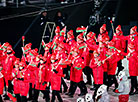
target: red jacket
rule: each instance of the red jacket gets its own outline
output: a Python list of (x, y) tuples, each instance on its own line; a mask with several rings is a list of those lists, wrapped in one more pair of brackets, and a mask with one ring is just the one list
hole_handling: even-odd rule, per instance
[[(94, 83), (97, 84), (103, 84), (103, 75), (104, 69), (103, 71), (103, 67), (102, 63), (99, 67), (97, 64), (96, 58), (93, 58), (90, 63), (90, 68), (92, 68), (94, 79)], [(99, 61), (103, 60), (101, 59), (100, 57)]]
[(123, 51), (123, 53), (126, 47), (126, 40), (125, 40), (123, 35), (119, 35), (121, 36), (114, 36), (112, 40), (115, 44), (114, 47), (118, 49), (119, 50)]
[(90, 50), (94, 51), (98, 46), (97, 44), (96, 46), (96, 43), (94, 39), (90, 39), (86, 41), (87, 46)]
[[(108, 75), (115, 75), (117, 66), (117, 62), (121, 59), (119, 54), (116, 53), (118, 52), (114, 52), (115, 54), (110, 57), (107, 61), (107, 67), (108, 65), (107, 69)], [(109, 48), (109, 50), (110, 50), (110, 49)]]
[(137, 74), (138, 70), (137, 64), (138, 60), (138, 56), (137, 58), (138, 54), (136, 52), (132, 52), (134, 53), (131, 53), (130, 57), (128, 58), (129, 62), (129, 72), (130, 76), (138, 76), (138, 72)]
[[(105, 47), (101, 47), (103, 48), (98, 48), (100, 55), (104, 61), (105, 58), (106, 60), (106, 53), (108, 49)], [(105, 63), (103, 65), (104, 72), (107, 72), (107, 62), (105, 60)]]
[[(29, 81), (30, 75), (27, 69), (28, 68), (25, 68), (20, 71), (18, 71), (17, 76), (16, 75), (18, 82), (18, 87), (19, 85), (18, 90), (19, 91), (21, 96), (27, 96), (27, 95), (29, 91)], [(19, 80), (19, 78), (22, 78), (24, 80)]]
[(16, 78), (18, 78), (17, 75), (18, 77), (19, 69), (18, 68), (14, 68), (12, 72), (13, 82), (14, 95), (15, 94), (20, 94), (20, 81)]
[(29, 64), (31, 65), (28, 65), (27, 69), (28, 67), (28, 73), (29, 71), (30, 77), (29, 82), (32, 83), (33, 87), (34, 87), (36, 76), (37, 70), (36, 72), (38, 63), (39, 62), (33, 61)]
[(43, 82), (46, 82), (46, 73), (47, 75), (46, 71), (46, 67), (44, 63), (43, 65), (39, 65), (41, 66), (36, 70), (36, 73), (35, 86), (36, 84), (35, 89), (40, 90), (45, 90), (47, 85), (47, 84)]
[(76, 82), (79, 83), (77, 82), (83, 81), (83, 72), (82, 74), (84, 66), (84, 60), (79, 56), (75, 56), (77, 57), (73, 58), (72, 63), (73, 64), (70, 70), (70, 80), (74, 82)]
[[(16, 58), (12, 53), (11, 55), (7, 55), (7, 56), (3, 62), (2, 61), (2, 66), (4, 70), (4, 76), (6, 80), (12, 80), (11, 75), (12, 77), (12, 72), (14, 64), (14, 62)], [(7, 84), (6, 83), (6, 85), (7, 85)]]
[(3, 93), (4, 85), (4, 77), (3, 79), (4, 74), (3, 76), (4, 72), (2, 66), (0, 64), (0, 95), (4, 94)]
[[(65, 76), (63, 75), (63, 69), (61, 65), (58, 65), (58, 62), (56, 62), (50, 65), (51, 72), (50, 73), (52, 74), (50, 75), (50, 83), (51, 83), (51, 88), (52, 90), (57, 90), (57, 91), (60, 91), (60, 87), (61, 87), (61, 77)], [(52, 66), (53, 68), (56, 68), (55, 70), (56, 70), (56, 72), (52, 71)], [(59, 66), (57, 67), (57, 65)], [(56, 67), (57, 67), (57, 68)], [(56, 73), (57, 72), (57, 73)]]

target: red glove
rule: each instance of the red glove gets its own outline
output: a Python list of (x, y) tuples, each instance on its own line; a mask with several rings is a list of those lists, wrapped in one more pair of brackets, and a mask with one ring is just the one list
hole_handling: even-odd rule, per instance
[(115, 90), (115, 93), (121, 93), (117, 90)]
[(113, 23), (111, 19), (110, 22), (111, 23)]

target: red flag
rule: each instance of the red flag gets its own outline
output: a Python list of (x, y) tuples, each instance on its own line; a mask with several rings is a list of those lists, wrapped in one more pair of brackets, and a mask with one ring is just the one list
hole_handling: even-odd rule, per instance
[(22, 40), (24, 43), (25, 39), (25, 36), (22, 36)]
[(42, 41), (42, 45), (45, 49), (45, 45), (46, 45), (43, 39)]

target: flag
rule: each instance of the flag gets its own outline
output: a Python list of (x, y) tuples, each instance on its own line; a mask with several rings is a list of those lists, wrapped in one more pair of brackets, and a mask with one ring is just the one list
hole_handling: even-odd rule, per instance
[(43, 39), (42, 40), (42, 44), (43, 48), (47, 47), (44, 45), (46, 45)]
[(25, 39), (25, 36), (22, 36), (22, 40), (24, 43)]

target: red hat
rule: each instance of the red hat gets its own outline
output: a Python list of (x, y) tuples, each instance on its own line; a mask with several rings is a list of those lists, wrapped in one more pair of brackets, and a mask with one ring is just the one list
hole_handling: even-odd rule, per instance
[(10, 44), (7, 42), (2, 45), (4, 48), (7, 48)]
[(50, 42), (45, 45), (45, 46), (49, 48), (51, 47), (52, 43)]
[(38, 49), (37, 48), (33, 49), (37, 52), (38, 52)]
[(60, 33), (60, 27), (58, 25), (55, 30), (55, 33)]
[(121, 29), (121, 25), (118, 25), (116, 29), (116, 31), (123, 31)]
[(66, 25), (60, 32), (60, 36), (64, 36), (66, 32)]
[(131, 31), (137, 32), (137, 26), (135, 26), (131, 28), (130, 31)]
[(128, 44), (128, 47), (132, 49), (135, 47), (134, 43), (132, 42)]
[(77, 38), (78, 39), (83, 40), (83, 33), (82, 33), (78, 35)]
[(107, 31), (106, 30), (106, 24), (103, 24), (100, 29), (101, 30)]
[(91, 38), (95, 36), (96, 34), (93, 32), (89, 32), (87, 35), (87, 37), (91, 37)]
[(32, 44), (33, 43), (29, 43), (25, 45), (26, 46), (24, 47), (31, 48)]
[(73, 30), (69, 30), (71, 31), (67, 32), (68, 35), (73, 36)]
[(19, 64), (19, 66), (25, 67), (26, 65), (25, 61), (21, 61)]
[(56, 60), (56, 54), (54, 53), (53, 55), (52, 53), (51, 60)]
[(11, 45), (10, 44), (7, 48), (7, 50), (11, 50), (12, 51), (13, 50)]
[(17, 64), (21, 63), (20, 62), (20, 58), (16, 58), (15, 63), (14, 61), (14, 65)]
[(79, 27), (76, 29), (76, 32), (85, 32), (86, 30), (87, 29), (83, 26)]
[(108, 43), (109, 46), (114, 46), (116, 44), (112, 41), (111, 41), (109, 42)]

